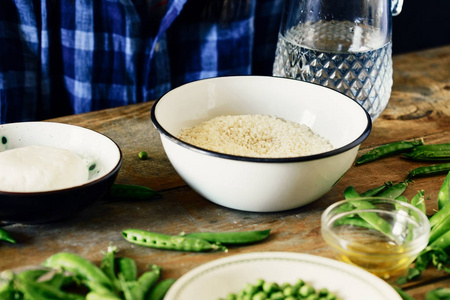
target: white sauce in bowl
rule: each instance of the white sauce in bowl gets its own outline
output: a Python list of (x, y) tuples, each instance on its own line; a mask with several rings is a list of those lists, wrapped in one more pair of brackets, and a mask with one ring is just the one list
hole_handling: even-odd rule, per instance
[(80, 185), (88, 182), (89, 172), (89, 167), (81, 157), (69, 150), (50, 146), (28, 146), (0, 152), (0, 191), (11, 192), (41, 192), (62, 189)]

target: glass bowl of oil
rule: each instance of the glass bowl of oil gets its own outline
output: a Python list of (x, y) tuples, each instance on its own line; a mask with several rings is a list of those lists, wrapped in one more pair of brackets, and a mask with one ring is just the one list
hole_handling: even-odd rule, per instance
[(386, 280), (396, 278), (405, 274), (408, 268), (426, 246), (428, 242), (430, 233), (430, 224), (427, 217), (421, 210), (406, 202), (384, 198), (369, 197), (344, 200), (334, 203), (323, 212), (321, 218), (321, 234), (325, 241), (333, 248), (339, 260), (358, 266)]

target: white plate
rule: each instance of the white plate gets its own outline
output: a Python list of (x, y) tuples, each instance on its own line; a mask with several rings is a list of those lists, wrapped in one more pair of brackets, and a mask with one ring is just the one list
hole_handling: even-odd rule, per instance
[(295, 283), (298, 279), (302, 279), (317, 289), (326, 288), (337, 295), (342, 300), (401, 300), (401, 298), (389, 284), (372, 274), (360, 268), (328, 258), (305, 254), (284, 252), (258, 252), (256, 253), (242, 254), (215, 260), (200, 266), (190, 271), (177, 280), (167, 293), (164, 300), (215, 300), (226, 297), (228, 293), (232, 292), (236, 293), (243, 289), (246, 283), (254, 283), (258, 279), (263, 279), (270, 282), (285, 283)]

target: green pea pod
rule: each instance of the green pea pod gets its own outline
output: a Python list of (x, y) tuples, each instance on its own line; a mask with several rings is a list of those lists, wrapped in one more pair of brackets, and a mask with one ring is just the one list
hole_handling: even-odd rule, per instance
[(409, 203), (408, 199), (406, 199), (408, 198), (402, 195), (401, 195), (397, 197), (396, 196), (395, 200), (403, 202)]
[(267, 238), (270, 233), (270, 229), (265, 230), (254, 231), (226, 232), (203, 232), (184, 234), (183, 236), (191, 237), (205, 240), (209, 242), (215, 243), (226, 244), (243, 244), (254, 243), (262, 240)]
[(169, 289), (175, 282), (177, 280), (173, 279), (165, 279), (161, 281), (150, 291), (146, 300), (162, 300)]
[(137, 279), (137, 269), (136, 264), (134, 260), (128, 257), (120, 257), (122, 258), (118, 258), (119, 274), (123, 274), (122, 275), (125, 281), (136, 281)]
[(425, 298), (425, 300), (445, 300), (450, 299), (450, 288), (437, 288), (426, 293)]
[(420, 177), (436, 175), (440, 174), (447, 173), (450, 171), (450, 163), (446, 163), (444, 164), (438, 164), (416, 168), (410, 171), (406, 178), (410, 179), (416, 177)]
[(427, 213), (426, 210), (426, 206), (425, 201), (424, 192), (425, 191), (421, 190), (411, 199), (411, 204), (420, 210), (425, 214)]
[(26, 299), (43, 300), (53, 299), (54, 300), (81, 300), (85, 298), (84, 296), (76, 294), (68, 293), (45, 283), (39, 282), (18, 277), (18, 280), (16, 280), (16, 284), (19, 290), (25, 295)]
[(3, 241), (1, 240), (11, 243), (16, 243), (15, 239), (12, 236), (9, 232), (1, 228), (0, 229), (0, 241)]
[(115, 270), (115, 254), (117, 251), (117, 247), (112, 246), (110, 245), (104, 255), (100, 264), (100, 268), (106, 276), (110, 279), (113, 284), (113, 288), (116, 292), (120, 290), (120, 284), (116, 275)]
[(432, 228), (430, 232), (429, 243), (430, 244), (447, 232), (450, 231), (450, 218), (448, 217), (446, 218), (445, 218), (440, 222), (434, 226)]
[(449, 246), (450, 248), (450, 231), (447, 231), (436, 239), (431, 243), (428, 245), (432, 248), (438, 249), (442, 249), (444, 252)]
[(430, 217), (429, 222), (430, 220), (430, 226), (433, 227), (437, 225), (437, 224), (441, 222), (450, 215), (450, 205), (445, 205), (444, 207), (440, 209)]
[(337, 214), (340, 213), (348, 212), (353, 210), (356, 208), (351, 204), (353, 203), (349, 202), (347, 203), (342, 205), (335, 209), (334, 212), (335, 213)]
[(353, 216), (349, 217), (344, 217), (339, 219), (335, 221), (334, 225), (336, 226), (347, 225), (362, 227), (372, 229), (377, 229), (370, 224), (359, 216)]
[(414, 147), (414, 151), (441, 151), (450, 150), (450, 143), (443, 143), (439, 144), (435, 144), (421, 145)]
[(439, 191), (437, 199), (438, 203), (438, 208), (441, 209), (447, 204), (450, 203), (450, 172), (449, 172), (444, 180), (444, 181)]
[[(344, 191), (344, 198), (347, 200), (361, 198), (361, 196), (356, 190), (353, 186), (348, 186)], [(358, 226), (370, 228), (372, 226), (369, 224), (364, 220), (357, 216), (353, 215), (348, 218), (353, 218), (351, 219), (357, 218), (360, 220), (356, 221), (354, 220), (349, 222), (353, 223), (351, 224), (356, 226), (358, 222)], [(340, 206), (339, 210), (336, 210), (335, 213), (336, 213), (346, 212), (354, 210), (356, 208), (350, 200), (347, 204)]]
[(151, 269), (152, 270), (143, 273), (138, 279), (138, 284), (144, 295), (146, 295), (159, 279), (161, 274), (161, 269), (159, 266), (153, 265), (152, 264)]
[(402, 156), (409, 159), (419, 161), (446, 161), (450, 160), (450, 150), (415, 150), (409, 153), (402, 153)]
[(25, 280), (36, 281), (42, 276), (45, 274), (46, 274), (50, 271), (43, 269), (34, 269), (32, 270), (27, 270), (20, 273), (16, 275), (16, 277), (22, 280)]
[(85, 300), (121, 300), (123, 299), (119, 297), (113, 293), (109, 292), (110, 293), (102, 293), (94, 291), (90, 291), (86, 296)]
[(404, 187), (405, 183), (400, 183), (395, 185), (391, 182), (385, 182), (383, 185), (370, 189), (366, 191), (361, 194), (359, 194), (353, 186), (348, 186), (344, 191), (344, 199), (351, 199), (365, 197), (394, 197), (396, 193), (398, 194)]
[(415, 300), (415, 298), (414, 298), (408, 294), (400, 288), (395, 286), (392, 286), (396, 291), (402, 299), (403, 300)]
[(1, 289), (0, 287), (0, 299), (8, 300), (12, 300), (21, 299), (23, 298), (18, 298), (18, 295), (16, 298), (16, 291), (14, 291), (14, 289), (11, 284), (7, 289)]
[(220, 245), (214, 244), (204, 240), (200, 239), (183, 236), (176, 235), (176, 236), (152, 232), (136, 229), (127, 229), (122, 232), (123, 237), (128, 241), (135, 244), (147, 247), (167, 250), (190, 251), (200, 252), (222, 250), (226, 251), (226, 248)]
[(353, 186), (349, 186), (345, 189), (344, 194), (344, 198), (347, 199), (351, 199), (365, 197), (372, 197), (376, 196), (386, 189), (392, 186), (392, 182), (385, 182), (383, 185), (370, 189), (366, 191), (361, 194), (359, 194)]
[(424, 144), (423, 139), (418, 140), (410, 141), (402, 141), (385, 144), (371, 150), (361, 156), (357, 159), (356, 164), (358, 165), (376, 160), (382, 158), (390, 156), (407, 151), (407, 150), (411, 150), (415, 147)]
[(124, 277), (122, 273), (119, 273), (119, 282), (121, 283), (122, 289), (125, 299), (126, 300), (143, 300), (144, 298), (144, 293), (140, 288), (140, 287), (137, 282), (138, 281), (127, 281)]
[(149, 199), (158, 194), (157, 192), (147, 187), (137, 185), (117, 184), (113, 184), (110, 191), (110, 196), (114, 198), (128, 198), (141, 200), (145, 200)]
[(409, 181), (407, 180), (402, 182), (401, 182), (392, 185), (383, 191), (377, 194), (376, 196), (378, 197), (389, 198), (394, 199), (402, 195), (406, 189), (409, 183)]
[[(396, 237), (392, 235), (392, 226), (389, 222), (382, 218), (377, 215), (376, 213), (372, 212), (358, 212), (358, 215), (364, 220), (371, 225), (380, 232), (384, 234), (390, 238), (395, 241)], [(375, 208), (375, 206), (368, 202), (360, 200), (355, 200), (351, 203), (358, 209), (368, 209)]]
[(95, 292), (101, 294), (115, 294), (115, 292), (110, 288), (96, 281), (83, 281), (84, 284), (91, 292)]
[[(11, 299), (11, 300), (15, 299), (14, 296), (15, 291), (13, 285), (13, 280), (14, 274), (10, 273), (9, 275), (3, 274), (3, 271), (0, 277), (0, 299), (7, 299), (7, 300)], [(5, 278), (8, 277), (10, 278)]]
[(350, 199), (359, 198), (362, 196), (357, 192), (353, 186), (348, 186), (344, 191), (344, 198), (348, 200)]
[(60, 252), (51, 256), (44, 261), (43, 266), (54, 269), (61, 269), (66, 270), (72, 273), (77, 277), (86, 282), (92, 282), (97, 283), (109, 288), (113, 288), (113, 284), (109, 278), (102, 271), (102, 270), (89, 261), (78, 255), (64, 252)]
[[(357, 212), (357, 213), (361, 219), (369, 224), (364, 227), (372, 227), (394, 240), (396, 239), (391, 233), (391, 224), (382, 218), (379, 217), (376, 213), (370, 212)], [(356, 199), (353, 201), (348, 202), (356, 208), (356, 209), (360, 209), (375, 208), (372, 204), (363, 200), (357, 200), (360, 196), (356, 191), (353, 186), (348, 186), (344, 192), (344, 197), (349, 200)]]
[(383, 185), (370, 189), (362, 193), (361, 192), (361, 197), (371, 197), (375, 196), (380, 193), (387, 188), (390, 188), (388, 187), (392, 186), (392, 182), (385, 182)]
[(64, 286), (76, 283), (75, 279), (71, 276), (67, 276), (59, 272), (55, 272), (54, 274), (50, 274), (52, 277), (46, 278), (50, 271), (46, 269), (34, 269), (32, 270), (27, 270), (20, 273), (15, 276), (20, 280), (33, 281), (39, 281), (43, 283), (56, 289), (60, 289)]
[(56, 288), (60, 288), (71, 285), (77, 285), (80, 283), (79, 282), (75, 277), (71, 275), (67, 276), (61, 272), (56, 272), (50, 279), (43, 281), (47, 284), (52, 286)]

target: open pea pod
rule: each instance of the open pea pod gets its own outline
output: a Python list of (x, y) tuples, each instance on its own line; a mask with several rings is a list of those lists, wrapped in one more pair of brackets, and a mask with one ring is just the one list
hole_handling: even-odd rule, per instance
[(227, 251), (226, 247), (213, 243), (211, 243), (205, 240), (192, 237), (177, 235), (170, 235), (137, 229), (127, 229), (122, 231), (122, 235), (128, 242), (146, 247), (169, 250), (204, 252), (221, 250), (223, 251)]
[(223, 232), (198, 232), (194, 233), (184, 234), (184, 236), (192, 237), (202, 239), (212, 243), (229, 244), (243, 244), (254, 243), (266, 239), (270, 233), (270, 228), (265, 230), (247, 231)]

